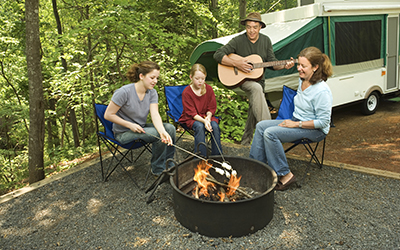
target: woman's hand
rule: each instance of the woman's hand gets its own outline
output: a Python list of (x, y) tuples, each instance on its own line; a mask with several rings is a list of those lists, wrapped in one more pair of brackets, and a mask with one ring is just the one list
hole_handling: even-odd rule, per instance
[(139, 125), (135, 123), (131, 123), (129, 127), (130, 130), (136, 133), (145, 133), (144, 129)]
[(169, 134), (165, 131), (161, 133), (160, 132), (161, 141), (166, 144), (171, 145), (173, 144), (173, 142)]
[(285, 120), (279, 124), (278, 125), (278, 126), (290, 128), (295, 128), (299, 127), (298, 122), (297, 122), (290, 120)]

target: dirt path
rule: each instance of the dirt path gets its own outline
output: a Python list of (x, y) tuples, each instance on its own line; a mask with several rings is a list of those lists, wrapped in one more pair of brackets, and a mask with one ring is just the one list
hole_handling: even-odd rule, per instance
[[(355, 165), (400, 173), (400, 102), (394, 102), (382, 99), (376, 113), (370, 116), (366, 116), (360, 113), (358, 105), (344, 107), (333, 111), (333, 120), (336, 127), (332, 128), (327, 138), (326, 145), (325, 159), (331, 161)], [(292, 153), (297, 155), (306, 156), (306, 149), (302, 148), (292, 150)]]

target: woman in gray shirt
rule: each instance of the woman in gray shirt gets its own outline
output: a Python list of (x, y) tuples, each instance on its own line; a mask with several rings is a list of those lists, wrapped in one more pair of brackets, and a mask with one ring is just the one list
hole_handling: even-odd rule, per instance
[[(114, 123), (113, 128), (114, 136), (120, 143), (125, 144), (137, 139), (141, 139), (152, 144), (152, 156), (151, 161), (152, 173), (159, 176), (165, 168), (165, 163), (168, 158), (173, 158), (175, 149), (171, 144), (175, 143), (175, 137), (176, 131), (174, 125), (167, 123), (163, 123), (158, 110), (158, 95), (154, 87), (157, 83), (160, 72), (160, 68), (158, 64), (150, 61), (145, 61), (138, 64), (133, 64), (126, 74), (131, 83), (120, 88), (115, 91), (104, 115), (106, 119)], [(153, 123), (146, 123), (149, 112)], [(153, 137), (155, 136), (162, 140)]]

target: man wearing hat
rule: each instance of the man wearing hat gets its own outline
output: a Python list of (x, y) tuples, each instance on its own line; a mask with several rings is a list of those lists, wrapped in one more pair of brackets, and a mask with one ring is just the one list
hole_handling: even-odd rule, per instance
[[(241, 21), (241, 25), (245, 25), (246, 32), (237, 36), (232, 39), (225, 45), (219, 48), (214, 55), (214, 59), (219, 63), (223, 65), (234, 67), (246, 73), (250, 73), (252, 69), (252, 65), (247, 62), (245, 58), (235, 59), (228, 57), (228, 55), (233, 53), (242, 57), (246, 57), (253, 54), (257, 54), (262, 57), (263, 62), (273, 61), (277, 61), (272, 48), (272, 43), (269, 37), (260, 33), (260, 30), (266, 26), (262, 20), (259, 12), (251, 12), (245, 19)], [(271, 119), (271, 117), (263, 90), (264, 77), (258, 82), (250, 80), (243, 83), (240, 87), (246, 94), (249, 100), (249, 105), (248, 116), (244, 132), (241, 143), (243, 145), (250, 145), (255, 127), (258, 122), (264, 120)], [(294, 62), (292, 61), (285, 65), (273, 66), (273, 70), (289, 69), (294, 66)]]

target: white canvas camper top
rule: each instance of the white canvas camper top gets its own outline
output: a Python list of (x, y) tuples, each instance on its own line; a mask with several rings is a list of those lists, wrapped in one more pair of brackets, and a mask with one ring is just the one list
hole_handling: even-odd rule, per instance
[[(265, 28), (260, 31), (271, 38), (276, 57), (280, 60), (295, 58), (302, 49), (311, 46), (315, 46), (329, 56), (334, 66), (334, 74), (327, 82), (333, 92), (333, 107), (355, 102), (361, 102), (362, 112), (369, 115), (376, 111), (381, 96), (399, 91), (400, 86), (399, 81), (399, 28), (400, 0), (375, 1), (341, 0), (299, 0), (299, 7), (262, 15), (262, 19), (266, 24)], [(217, 77), (217, 64), (212, 57), (213, 53), (221, 46), (228, 42), (240, 33), (203, 42), (196, 47), (190, 58), (191, 63), (202, 63), (207, 69), (210, 79)], [(266, 82), (264, 92), (269, 93), (270, 99), (278, 99), (283, 85), (297, 89), (298, 77), (296, 66), (289, 70), (274, 71), (266, 69)]]

